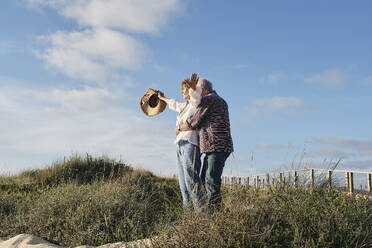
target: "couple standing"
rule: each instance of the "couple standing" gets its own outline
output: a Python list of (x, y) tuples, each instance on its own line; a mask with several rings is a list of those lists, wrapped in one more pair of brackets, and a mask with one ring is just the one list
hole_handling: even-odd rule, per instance
[[(200, 211), (203, 205), (203, 194), (201, 188), (201, 181), (205, 185), (205, 189), (207, 194), (208, 206), (211, 210), (221, 205), (221, 177), (225, 162), (228, 157), (233, 150), (233, 145), (230, 130), (230, 123), (227, 103), (213, 89), (212, 83), (206, 79), (198, 78), (194, 72), (189, 78), (184, 80), (181, 85), (181, 90), (183, 97), (186, 101), (181, 103), (175, 100), (164, 97), (159, 94), (159, 98), (167, 103), (170, 109), (178, 112), (175, 132), (177, 137), (175, 142), (177, 146), (177, 162), (179, 170), (179, 182), (183, 200), (183, 206), (185, 210), (190, 209), (193, 203), (195, 210)], [(202, 170), (200, 177), (201, 163), (200, 156), (205, 153)]]

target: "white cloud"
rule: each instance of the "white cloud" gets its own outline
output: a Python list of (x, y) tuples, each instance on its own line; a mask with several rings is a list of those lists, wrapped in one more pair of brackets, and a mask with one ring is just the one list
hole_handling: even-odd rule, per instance
[(328, 138), (324, 139), (316, 139), (311, 142), (315, 144), (329, 145), (345, 149), (349, 149), (355, 151), (360, 155), (372, 155), (372, 141), (370, 140), (360, 140), (354, 139), (334, 138)]
[(24, 0), (31, 7), (47, 7), (55, 8), (65, 18), (72, 19), (84, 28), (82, 31), (59, 31), (50, 35), (41, 36), (41, 40), (47, 41), (47, 48), (34, 52), (46, 62), (47, 66), (54, 69), (74, 79), (103, 83), (114, 78), (122, 69), (131, 70), (139, 69), (144, 63), (149, 52), (144, 43), (128, 33), (158, 34), (162, 28), (166, 26), (171, 15), (181, 11), (181, 0), (175, 0), (92, 0)]
[(260, 143), (255, 146), (255, 148), (262, 149), (267, 151), (271, 150), (284, 149), (288, 149), (288, 145), (279, 144), (271, 143)]
[(38, 53), (40, 57), (44, 59), (50, 67), (55, 68), (72, 78), (78, 79), (82, 79), (90, 81), (102, 81), (116, 69), (134, 69), (139, 67), (143, 62), (146, 52), (145, 46), (139, 41), (125, 34), (119, 32), (106, 29), (99, 29), (95, 30), (86, 30), (82, 32), (71, 32), (69, 33), (60, 31), (52, 35), (40, 37), (51, 46), (44, 51)]
[(41, 5), (48, 6), (55, 8), (61, 7), (67, 4), (67, 3), (72, 0), (25, 0), (25, 1), (30, 7), (34, 7), (35, 8)]
[(117, 159), (121, 156), (126, 161), (135, 165), (165, 175), (171, 175), (176, 173), (173, 137), (172, 130), (166, 129), (164, 125), (155, 118), (147, 118), (139, 111), (130, 110), (127, 106), (131, 104), (126, 97), (122, 97), (125, 93), (119, 88), (98, 88), (86, 87), (80, 90), (42, 89), (26, 89), (22, 87), (11, 86), (5, 83), (0, 85), (0, 114), (2, 118), (0, 125), (2, 132), (0, 139), (0, 156), (2, 160), (0, 166), (0, 172), (9, 171), (16, 171), (17, 166), (22, 167), (38, 167), (50, 164), (55, 160), (76, 152), (83, 154), (87, 152), (94, 155), (100, 155), (104, 154)]
[(275, 97), (257, 99), (255, 100), (253, 108), (251, 110), (252, 113), (256, 113), (257, 114), (262, 112), (265, 113), (279, 113), (289, 115), (294, 115), (298, 113), (299, 111), (307, 108), (307, 106), (301, 99), (291, 96), (292, 97), (273, 96)]
[(30, 91), (31, 94), (35, 96), (36, 100), (43, 102), (47, 106), (46, 109), (50, 110), (54, 109), (55, 110), (59, 109), (71, 111), (90, 110), (94, 111), (98, 109), (101, 109), (121, 100), (123, 93), (121, 92), (110, 92), (106, 89), (96, 88), (85, 86), (83, 90), (79, 90), (75, 89), (69, 90), (54, 89), (46, 92), (34, 91)]
[(41, 6), (39, 5), (49, 6), (58, 9), (62, 16), (76, 20), (82, 27), (107, 28), (111, 28), (120, 29), (128, 32), (149, 33), (158, 33), (167, 23), (172, 14), (179, 13), (181, 12), (181, 0), (93, 0), (72, 0), (68, 1), (64, 0), (27, 0), (30, 6)]
[(328, 87), (335, 88), (340, 88), (344, 87), (347, 83), (348, 79), (348, 76), (342, 70), (338, 69), (328, 69), (321, 73), (319, 73), (307, 78), (305, 78), (305, 83), (317, 84)]
[(331, 158), (339, 159), (343, 159), (355, 156), (356, 155), (352, 152), (343, 151), (339, 150), (331, 149), (317, 149), (315, 150), (310, 150), (307, 154), (309, 155), (307, 156), (318, 158), (324, 158), (333, 159)]
[(372, 160), (356, 160), (352, 161), (341, 161), (341, 163), (340, 165), (344, 168), (350, 169), (355, 168), (362, 170), (366, 170), (371, 171), (372, 169)]
[(259, 79), (259, 82), (267, 84), (277, 84), (288, 79), (288, 77), (286, 73), (279, 71), (274, 71)]
[(81, 26), (104, 27), (117, 28), (132, 32), (157, 33), (161, 27), (165, 25), (169, 18), (170, 14), (178, 10), (179, 0), (134, 0), (96, 0), (94, 1), (76, 1), (61, 11), (65, 17), (76, 19)]

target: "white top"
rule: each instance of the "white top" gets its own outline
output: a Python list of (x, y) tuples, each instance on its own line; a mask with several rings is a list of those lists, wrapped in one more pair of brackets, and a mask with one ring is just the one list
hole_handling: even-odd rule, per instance
[[(189, 104), (186, 102), (178, 102), (174, 99), (170, 99), (168, 106), (171, 110), (178, 112), (176, 123), (176, 127), (178, 127), (182, 124), (186, 123), (187, 118), (195, 113), (197, 107), (200, 103), (201, 99), (201, 95), (202, 89), (198, 86), (196, 86), (196, 90), (195, 91), (190, 88), (189, 91), (190, 99)], [(176, 144), (181, 140), (185, 140), (197, 146), (199, 146), (199, 140), (197, 131), (193, 130), (189, 130), (191, 131), (185, 131), (179, 132), (179, 133), (176, 138), (175, 143)]]

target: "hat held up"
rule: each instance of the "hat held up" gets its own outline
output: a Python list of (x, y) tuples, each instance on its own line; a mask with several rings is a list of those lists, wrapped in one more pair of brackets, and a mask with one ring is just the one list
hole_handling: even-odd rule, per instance
[(162, 96), (164, 95), (161, 91), (155, 90), (148, 88), (145, 94), (141, 97), (140, 102), (140, 107), (144, 114), (151, 117), (160, 113), (163, 112), (166, 107), (166, 102), (163, 102), (165, 101), (159, 99), (158, 94), (159, 92)]

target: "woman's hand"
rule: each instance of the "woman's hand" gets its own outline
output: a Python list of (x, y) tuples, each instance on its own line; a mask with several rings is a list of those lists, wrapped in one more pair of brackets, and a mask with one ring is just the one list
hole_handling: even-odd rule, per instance
[(162, 92), (158, 92), (157, 95), (160, 100), (163, 100), (164, 98), (164, 96), (160, 93)]
[(159, 99), (167, 103), (168, 105), (169, 103), (170, 99), (165, 97), (163, 94), (164, 93), (158, 92), (157, 95)]
[(177, 137), (180, 132), (179, 128), (177, 126), (174, 130)]

